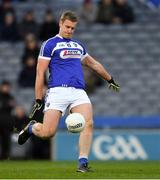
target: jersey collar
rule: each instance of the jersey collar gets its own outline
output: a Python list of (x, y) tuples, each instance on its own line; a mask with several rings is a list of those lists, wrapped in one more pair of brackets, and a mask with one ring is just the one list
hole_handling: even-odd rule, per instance
[(62, 39), (69, 40), (70, 41), (72, 39), (68, 38), (65, 38), (61, 36), (58, 34), (55, 36), (58, 37)]
[(58, 37), (62, 39), (64, 38), (58, 34), (55, 36)]

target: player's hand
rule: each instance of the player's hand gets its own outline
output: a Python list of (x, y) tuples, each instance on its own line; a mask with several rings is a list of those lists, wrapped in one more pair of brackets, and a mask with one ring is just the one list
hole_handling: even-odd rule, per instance
[(108, 81), (109, 85), (108, 84), (109, 89), (111, 89), (117, 92), (121, 91), (120, 90), (120, 86), (116, 83), (114, 81), (112, 77), (111, 80)]
[(36, 112), (40, 111), (43, 105), (42, 100), (38, 99), (37, 98), (33, 106), (30, 114), (29, 115), (29, 119), (33, 119), (34, 116)]

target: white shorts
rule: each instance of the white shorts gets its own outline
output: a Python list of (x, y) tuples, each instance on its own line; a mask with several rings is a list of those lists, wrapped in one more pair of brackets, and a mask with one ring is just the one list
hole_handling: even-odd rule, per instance
[(52, 88), (48, 89), (46, 95), (45, 100), (45, 104), (44, 111), (46, 111), (50, 109), (53, 109), (61, 111), (63, 116), (65, 113), (67, 108), (69, 108), (69, 110), (78, 105), (87, 103), (91, 103), (89, 98), (85, 91), (82, 89), (77, 89), (73, 87), (54, 87), (56, 88)]

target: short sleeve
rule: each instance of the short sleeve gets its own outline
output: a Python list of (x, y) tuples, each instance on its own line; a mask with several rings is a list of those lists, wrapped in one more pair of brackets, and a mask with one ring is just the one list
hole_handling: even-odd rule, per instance
[(85, 47), (81, 44), (82, 48), (82, 52), (81, 61), (87, 56), (88, 56), (88, 54)]
[(47, 41), (45, 41), (42, 45), (40, 50), (39, 57), (40, 58), (44, 59), (49, 60), (51, 59), (52, 49), (50, 43)]

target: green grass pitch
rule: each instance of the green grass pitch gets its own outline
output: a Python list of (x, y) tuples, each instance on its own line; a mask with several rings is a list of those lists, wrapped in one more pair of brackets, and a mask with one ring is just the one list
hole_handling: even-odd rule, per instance
[(94, 170), (94, 172), (90, 173), (78, 173), (76, 172), (77, 164), (74, 160), (74, 162), (62, 161), (27, 161), (29, 160), (23, 161), (11, 161), (7, 160), (9, 161), (0, 161), (0, 179), (152, 179), (157, 178), (155, 179), (160, 179), (160, 161), (106, 161), (104, 162), (100, 161), (96, 161), (90, 162), (90, 164)]

